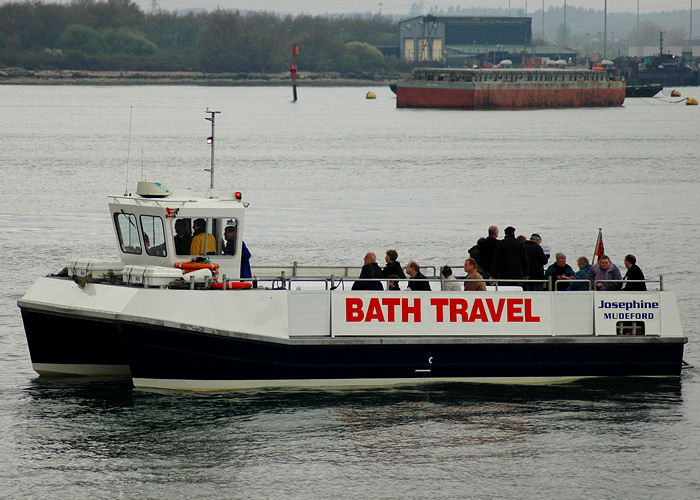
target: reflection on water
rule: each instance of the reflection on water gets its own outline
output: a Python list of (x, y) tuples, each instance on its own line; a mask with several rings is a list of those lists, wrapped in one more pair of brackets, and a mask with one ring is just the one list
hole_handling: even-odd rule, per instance
[[(534, 433), (545, 433), (549, 430), (529, 418), (557, 411), (559, 421), (584, 425), (591, 422), (620, 422), (639, 423), (658, 417), (657, 412), (675, 413), (673, 408), (681, 403), (681, 381), (672, 378), (588, 379), (564, 385), (540, 386), (517, 386), (482, 384), (439, 384), (387, 389), (357, 390), (265, 390), (207, 393), (133, 390), (129, 382), (77, 379), (52, 379), (36, 378), (25, 392), (27, 397), (19, 417), (38, 433), (32, 436), (39, 442), (50, 443), (56, 439), (56, 434), (44, 432), (46, 427), (60, 429), (68, 423), (78, 431), (75, 435), (61, 433), (60, 442), (83, 449), (89, 447), (107, 457), (132, 453), (136, 456), (152, 453), (177, 456), (196, 443), (196, 435), (207, 436), (209, 458), (221, 457), (239, 442), (254, 437), (256, 432), (271, 433), (290, 431), (297, 436), (306, 430), (336, 432), (351, 434), (416, 425), (428, 421), (475, 431), (488, 428), (492, 435), (485, 438), (508, 440)], [(129, 442), (139, 446), (130, 449)]]
[[(494, 463), (515, 460), (523, 471), (504, 475), (516, 483), (502, 485), (504, 495), (537, 495), (538, 463), (544, 455), (557, 461), (556, 470), (567, 474), (564, 483), (573, 477), (597, 490), (592, 478), (582, 477), (579, 466), (597, 467), (598, 456), (613, 457), (642, 450), (635, 437), (642, 431), (649, 442), (642, 446), (665, 446), (658, 432), (681, 434), (682, 381), (671, 378), (614, 378), (586, 379), (562, 385), (520, 386), (481, 384), (436, 384), (386, 389), (304, 390), (281, 389), (209, 393), (134, 390), (128, 382), (81, 378), (35, 379), (24, 389), (11, 434), (21, 468), (33, 469), (32, 492), (40, 495), (59, 485), (71, 493), (111, 494), (104, 481), (118, 483), (121, 493), (163, 496), (245, 492), (265, 496), (281, 494), (297, 496), (357, 493), (361, 495), (428, 495), (436, 490), (448, 495), (464, 495), (463, 475), (478, 474), (474, 492), (488, 493), (488, 477), (495, 481)], [(662, 468), (670, 458), (660, 454), (640, 470)], [(577, 455), (571, 455), (571, 446), (577, 446)], [(549, 484), (557, 491), (558, 479)]]

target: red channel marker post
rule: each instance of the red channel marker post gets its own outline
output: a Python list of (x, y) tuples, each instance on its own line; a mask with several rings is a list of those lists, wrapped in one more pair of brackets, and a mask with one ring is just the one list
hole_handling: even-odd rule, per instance
[(299, 52), (296, 44), (294, 44), (292, 48), (293, 61), (289, 63), (289, 69), (291, 76), (291, 80), (293, 92), (293, 101), (296, 102), (297, 100), (296, 80), (297, 76), (297, 56)]

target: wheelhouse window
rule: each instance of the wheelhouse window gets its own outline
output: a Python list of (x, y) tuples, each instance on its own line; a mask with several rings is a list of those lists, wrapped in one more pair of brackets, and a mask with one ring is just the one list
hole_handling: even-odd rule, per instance
[(173, 223), (174, 242), (177, 255), (235, 255), (237, 242), (236, 237), (239, 221), (235, 218), (174, 218)]
[(159, 216), (142, 215), (140, 218), (143, 235), (145, 250), (148, 255), (165, 257), (167, 254), (166, 250), (164, 229), (162, 220)]
[(122, 252), (132, 254), (142, 254), (142, 249), (139, 234), (136, 216), (133, 214), (128, 214), (122, 211), (114, 214), (114, 218), (115, 226)]
[(207, 218), (197, 218), (192, 220), (192, 238), (190, 246), (190, 255), (216, 255), (221, 254), (221, 245), (220, 240), (216, 236), (220, 230), (217, 219)]

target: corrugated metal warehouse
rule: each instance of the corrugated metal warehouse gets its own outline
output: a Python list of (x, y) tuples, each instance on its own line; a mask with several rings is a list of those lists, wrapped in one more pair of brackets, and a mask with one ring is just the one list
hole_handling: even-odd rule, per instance
[(432, 61), (450, 65), (463, 65), (470, 59), (477, 60), (482, 57), (497, 59), (511, 58), (515, 55), (532, 54), (531, 17), (479, 17), (457, 16), (440, 16), (424, 15), (399, 22), (399, 37), (401, 58), (409, 61), (420, 62)]

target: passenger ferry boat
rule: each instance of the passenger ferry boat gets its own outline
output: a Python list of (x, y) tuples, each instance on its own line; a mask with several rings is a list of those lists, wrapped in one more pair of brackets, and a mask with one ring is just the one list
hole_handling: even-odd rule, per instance
[[(486, 292), (441, 291), (440, 280), (432, 277), (432, 291), (352, 291), (351, 285), (360, 268), (299, 266), (253, 267), (254, 279), (240, 278), (247, 203), (239, 193), (218, 197), (195, 197), (188, 191), (173, 190), (163, 183), (139, 182), (136, 194), (110, 196), (108, 204), (120, 260), (112, 262), (81, 259), (68, 263), (64, 272), (39, 278), (19, 301), (33, 367), (40, 375), (129, 375), (136, 387), (201, 390), (218, 390), (250, 387), (328, 385), (364, 385), (456, 381), (534, 381), (591, 376), (679, 376), (685, 345), (675, 295), (663, 289), (663, 281), (650, 282), (657, 290), (642, 292), (524, 292), (518, 288), (497, 285)], [(184, 242), (197, 226), (200, 246)], [(236, 229), (234, 238), (226, 228)]]
[(485, 109), (550, 108), (621, 106), (625, 98), (625, 83), (623, 78), (601, 71), (578, 69), (514, 69), (510, 68), (480, 69), (422, 68), (414, 69), (413, 78), (397, 81), (397, 108), (440, 108)]

